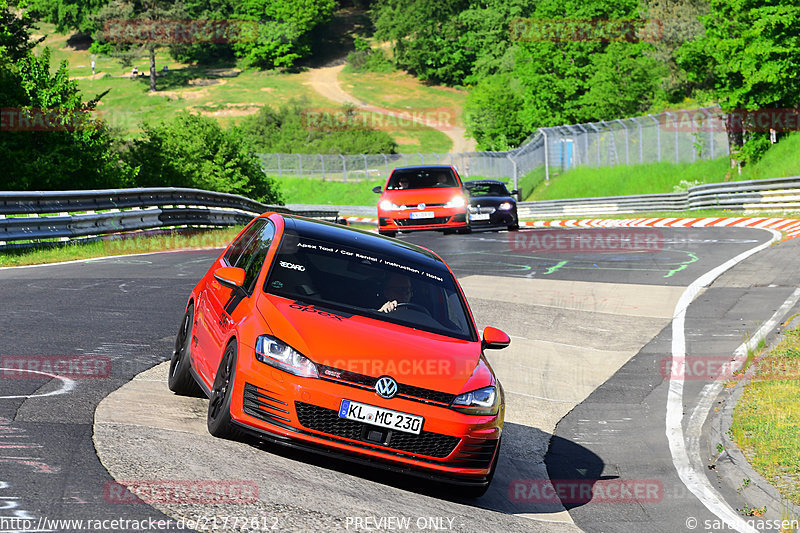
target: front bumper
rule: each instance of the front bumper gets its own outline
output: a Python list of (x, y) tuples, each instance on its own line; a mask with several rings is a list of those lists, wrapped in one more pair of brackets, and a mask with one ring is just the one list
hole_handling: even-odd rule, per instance
[[(423, 472), (424, 476), (467, 485), (479, 485), (486, 482), (498, 445), (502, 426), (503, 410), (494, 416), (471, 416), (423, 401), (396, 398), (383, 401), (374, 391), (322, 379), (299, 378), (268, 367), (259, 362), (247, 364), (242, 358), (237, 369), (231, 406), (232, 419), (240, 426), (261, 437), (297, 448), (341, 456), (346, 459), (358, 458), (358, 462), (372, 464), (400, 472)], [(338, 411), (342, 398), (425, 417), (421, 434), (417, 435), (388, 429), (338, 417)]]
[(473, 212), (469, 213), (470, 226), (475, 227), (502, 226), (512, 226), (518, 224), (518, 218), (516, 209), (506, 210), (493, 209), (488, 213), (484, 207), (480, 214), (489, 214), (489, 218), (475, 219), (474, 216), (479, 213)]
[(467, 214), (464, 208), (435, 208), (424, 212), (434, 215), (429, 218), (418, 218), (421, 211), (414, 209), (391, 211), (379, 210), (379, 229), (385, 231), (404, 231), (457, 229), (469, 227)]

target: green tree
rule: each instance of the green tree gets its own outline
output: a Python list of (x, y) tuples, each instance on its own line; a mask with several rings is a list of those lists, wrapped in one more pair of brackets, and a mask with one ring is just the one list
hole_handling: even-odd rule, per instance
[(649, 31), (646, 40), (650, 45), (643, 52), (667, 68), (659, 84), (669, 102), (679, 102), (688, 97), (692, 96), (698, 87), (697, 83), (690, 82), (685, 72), (676, 62), (677, 52), (683, 44), (702, 36), (704, 29), (700, 17), (708, 13), (709, 9), (708, 0), (642, 0), (642, 15), (647, 21)]
[[(619, 0), (612, 2), (597, 0), (540, 0), (532, 19), (545, 22), (562, 33), (539, 35), (536, 24), (521, 28), (520, 43), (516, 59), (515, 74), (524, 86), (524, 106), (519, 115), (529, 131), (539, 127), (621, 117), (593, 115), (601, 108), (586, 108), (584, 96), (590, 90), (591, 79), (599, 75), (598, 69), (613, 67), (613, 57), (601, 58), (611, 42), (620, 41), (621, 49), (637, 41), (636, 35), (606, 31), (619, 21), (636, 20), (638, 4), (636, 0)], [(613, 72), (602, 76), (606, 82), (615, 82), (622, 91), (627, 84), (626, 78), (613, 78)], [(572, 21), (588, 21), (584, 34), (573, 35)], [(592, 101), (599, 103), (598, 95)], [(607, 86), (602, 92), (610, 92)]]
[(0, 163), (5, 178), (1, 188), (12, 190), (54, 190), (119, 187), (129, 184), (136, 172), (121, 161), (113, 146), (113, 138), (104, 124), (93, 119), (90, 114), (98, 99), (84, 103), (74, 81), (70, 81), (65, 61), (51, 74), (49, 50), (45, 49), (38, 57), (31, 52), (12, 64), (0, 60), (0, 106), (3, 110), (6, 127), (0, 136)]
[[(173, 44), (175, 38), (162, 30), (171, 28), (174, 23), (187, 20), (188, 15), (181, 3), (175, 0), (112, 0), (101, 8), (91, 19), (101, 28), (95, 32), (94, 38), (111, 46), (114, 52), (124, 65), (130, 65), (133, 58), (143, 53), (149, 56), (149, 69), (150, 91), (155, 93), (157, 76), (155, 54), (159, 48)], [(180, 28), (181, 32), (187, 28)]]
[(387, 132), (369, 128), (369, 124), (364, 124), (363, 116), (358, 114), (353, 108), (344, 107), (338, 110), (321, 112), (310, 109), (307, 101), (302, 99), (291, 101), (275, 110), (265, 105), (256, 115), (245, 118), (240, 127), (243, 136), (248, 140), (255, 151), (265, 153), (285, 153), (364, 154), (395, 153), (398, 145)]
[(507, 150), (519, 145), (530, 133), (521, 122), (519, 118), (519, 110), (523, 103), (522, 87), (518, 80), (510, 73), (500, 73), (485, 78), (469, 92), (464, 110), (465, 124), (472, 137), (477, 141), (478, 150)]
[(486, 0), (478, 1), (472, 0), (469, 7), (457, 15), (461, 29), (458, 41), (464, 48), (474, 53), (474, 59), (469, 73), (463, 81), (458, 83), (472, 85), (479, 83), (483, 78), (492, 74), (513, 71), (517, 45), (510, 30), (513, 21), (530, 16), (535, 8), (537, 0)]
[[(684, 45), (678, 52), (678, 64), (685, 69), (690, 80), (708, 86), (712, 95), (721, 105), (723, 112), (777, 108), (796, 108), (800, 100), (800, 9), (795, 0), (711, 0), (709, 14), (701, 18), (705, 28), (703, 36)], [(754, 134), (751, 127), (749, 131), (730, 129), (728, 133), (732, 151), (732, 167), (738, 163), (738, 151), (745, 139)]]
[(130, 164), (140, 167), (136, 183), (140, 187), (155, 187), (164, 186), (189, 187), (228, 193), (240, 194), (268, 204), (279, 204), (283, 202), (277, 184), (262, 172), (258, 159), (247, 149), (247, 143), (234, 131), (224, 131), (214, 119), (186, 113), (182, 113), (172, 120), (157, 125), (143, 124), (143, 138), (134, 140), (125, 157)]
[(233, 50), (246, 64), (266, 68), (278, 68), (292, 66), (298, 59), (308, 56), (311, 51), (311, 33), (314, 28), (330, 19), (336, 6), (336, 0), (244, 0), (235, 4), (233, 16), (238, 19), (254, 21), (259, 23), (245, 27), (241, 37), (232, 43)]
[(28, 52), (34, 48), (37, 43), (30, 39), (30, 34), (33, 23), (29, 14), (24, 12), (19, 16), (12, 12), (7, 1), (8, 0), (0, 0), (0, 57), (5, 61), (14, 62), (26, 56)]
[(67, 33), (74, 30), (86, 34), (90, 34), (97, 29), (92, 17), (110, 0), (28, 0), (25, 6), (34, 18), (48, 22), (56, 25), (56, 31), (60, 33)]
[(594, 72), (588, 80), (587, 88), (578, 101), (583, 108), (585, 116), (600, 119), (629, 117), (645, 113), (652, 105), (655, 95), (659, 93), (660, 82), (668, 75), (668, 67), (641, 52), (647, 48), (640, 43), (611, 43), (604, 52), (593, 57), (592, 64)]
[(421, 79), (435, 83), (463, 84), (465, 77), (471, 73), (471, 66), (475, 59), (476, 51), (465, 48), (459, 40), (463, 26), (457, 16), (469, 7), (469, 0), (380, 0), (373, 8), (377, 39), (392, 41), (394, 60), (398, 66), (411, 72)]

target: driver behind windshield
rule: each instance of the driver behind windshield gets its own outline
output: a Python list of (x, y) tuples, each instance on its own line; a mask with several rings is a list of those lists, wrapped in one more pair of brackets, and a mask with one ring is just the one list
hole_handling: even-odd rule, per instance
[(399, 304), (411, 302), (412, 291), (411, 282), (409, 278), (400, 274), (391, 274), (388, 278), (383, 288), (382, 294), (387, 300), (379, 309), (380, 312), (388, 313), (393, 311), (397, 308)]

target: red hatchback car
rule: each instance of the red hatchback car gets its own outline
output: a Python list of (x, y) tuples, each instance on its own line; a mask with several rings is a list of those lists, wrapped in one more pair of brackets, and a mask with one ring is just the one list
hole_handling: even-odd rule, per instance
[(438, 255), (424, 248), (336, 224), (272, 213), (260, 216), (250, 223), (219, 257), (191, 293), (170, 365), (169, 386), (173, 392), (189, 394), (200, 389), (210, 398), (207, 421), (211, 435), (230, 438), (242, 430), (274, 442), (457, 484), (464, 495), (479, 496), (489, 485), (497, 465), (504, 414), (504, 393), (484, 355), (485, 350), (506, 347), (510, 341), (506, 334), (488, 326), (480, 337), (463, 293), (451, 270)]
[(389, 236), (395, 236), (398, 231), (435, 230), (452, 230), (463, 232), (469, 232), (468, 207), (468, 199), (461, 180), (454, 167), (445, 165), (400, 167), (393, 170), (386, 183), (385, 190), (377, 186), (372, 191), (381, 194), (378, 204), (379, 233)]

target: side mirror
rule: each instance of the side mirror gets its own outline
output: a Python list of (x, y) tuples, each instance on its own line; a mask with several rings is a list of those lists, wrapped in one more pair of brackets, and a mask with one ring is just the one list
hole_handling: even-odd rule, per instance
[(486, 349), (501, 349), (507, 347), (510, 343), (510, 338), (505, 332), (493, 327), (487, 326), (483, 332), (482, 346)]
[(226, 287), (233, 289), (242, 288), (245, 280), (245, 272), (243, 269), (234, 267), (223, 267), (218, 269), (214, 273), (214, 278), (221, 284)]
[(382, 192), (382, 188), (381, 186), (377, 186), (373, 188), (372, 191), (373, 192), (377, 194), (381, 194)]
[(510, 192), (510, 195), (518, 195), (519, 193), (520, 192), (516, 189), (515, 189)]

